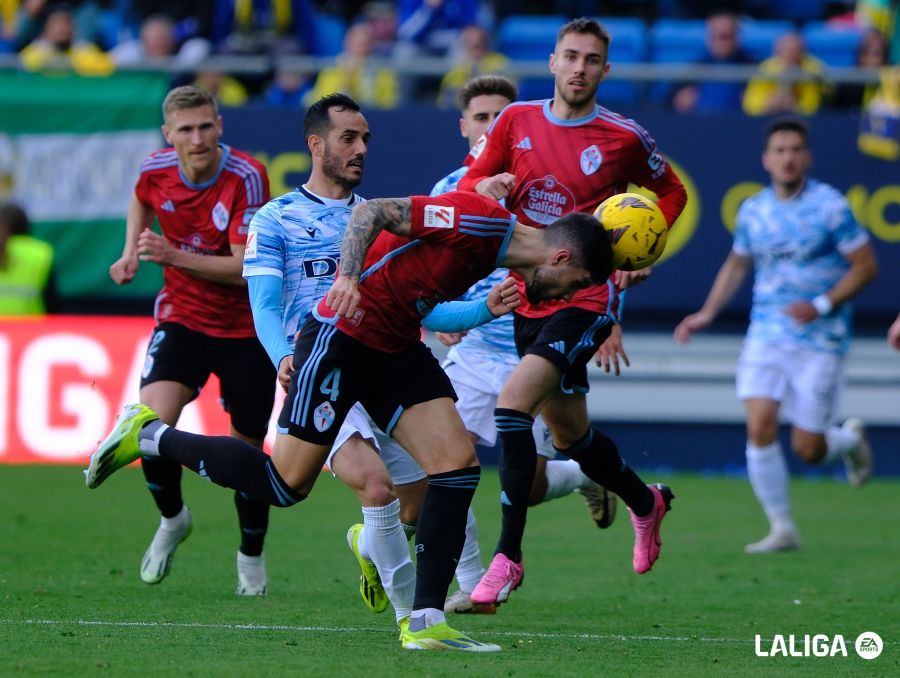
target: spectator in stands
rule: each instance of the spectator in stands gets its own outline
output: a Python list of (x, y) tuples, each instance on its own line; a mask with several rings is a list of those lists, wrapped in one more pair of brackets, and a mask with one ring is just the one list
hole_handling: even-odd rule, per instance
[(147, 61), (173, 58), (176, 66), (194, 66), (210, 53), (210, 43), (202, 38), (190, 38), (179, 49), (175, 23), (167, 15), (151, 15), (142, 22), (138, 39), (122, 42), (109, 53), (117, 66), (141, 64)]
[(360, 23), (349, 28), (344, 39), (344, 50), (337, 58), (334, 66), (323, 69), (319, 74), (312, 89), (307, 95), (308, 105), (331, 93), (340, 92), (348, 95), (364, 107), (387, 109), (396, 107), (398, 103), (398, 85), (395, 73), (389, 68), (372, 64), (370, 58), (372, 50), (371, 29), (368, 24)]
[(197, 74), (197, 77), (193, 84), (207, 91), (214, 96), (218, 104), (227, 107), (233, 107), (240, 106), (247, 102), (248, 96), (247, 90), (241, 82), (222, 71), (212, 70), (203, 70)]
[[(856, 63), (857, 68), (872, 69), (877, 69), (887, 65), (888, 45), (886, 38), (880, 33), (874, 30), (869, 30), (863, 36), (857, 52)], [(877, 82), (872, 84), (858, 83), (843, 83), (837, 87), (832, 103), (835, 108), (858, 110), (867, 105), (875, 95), (879, 86)]]
[(480, 0), (398, 0), (398, 55), (404, 58), (416, 55), (447, 56), (458, 42), (460, 32), (466, 27), (479, 22)]
[(110, 47), (104, 40), (105, 36), (100, 15), (104, 8), (110, 4), (110, 0), (21, 0), (8, 0), (9, 12), (15, 12), (14, 31), (16, 47), (20, 49), (38, 38), (50, 14), (58, 10), (66, 10), (71, 14), (75, 33), (83, 40)]
[[(686, 85), (677, 90), (673, 97), (673, 108), (680, 113), (696, 112), (703, 113), (715, 113), (741, 110), (744, 85), (738, 82), (706, 82)], [(721, 11), (711, 14), (706, 21), (706, 53), (699, 63), (718, 65), (742, 65), (754, 63), (754, 59), (740, 46), (737, 17), (733, 12)]]
[(458, 49), (459, 55), (454, 66), (445, 74), (441, 82), (438, 98), (438, 105), (444, 107), (455, 107), (457, 103), (457, 95), (467, 81), (480, 75), (497, 74), (502, 72), (508, 64), (507, 56), (490, 50), (490, 37), (484, 29), (476, 25), (472, 25), (465, 28), (460, 35)]
[(275, 55), (315, 53), (317, 48), (315, 12), (311, 0), (219, 0), (214, 3), (212, 26), (214, 47), (217, 51), (240, 54), (271, 54)]
[(42, 315), (52, 308), (54, 295), (52, 277), (53, 251), (51, 246), (45, 242), (29, 235), (29, 220), (23, 209), (12, 203), (2, 203), (0, 207), (0, 315)]
[(97, 76), (108, 75), (115, 69), (112, 59), (94, 44), (77, 40), (71, 11), (59, 8), (50, 12), (39, 37), (22, 49), (20, 57), (25, 68), (32, 71), (59, 68), (66, 69), (70, 68), (80, 75)]
[[(807, 54), (804, 40), (799, 34), (792, 32), (784, 35), (776, 42), (774, 55), (760, 64), (759, 76), (750, 81), (744, 94), (743, 107), (746, 113), (753, 116), (786, 113), (809, 115), (817, 112), (828, 89), (823, 81), (824, 65), (820, 60)], [(794, 73), (806, 75), (810, 79), (792, 82), (780, 81), (778, 77)]]
[(263, 101), (271, 106), (301, 107), (305, 97), (313, 85), (305, 74), (278, 69), (273, 80), (264, 93)]
[(372, 48), (372, 55), (377, 57), (388, 58), (392, 56), (397, 37), (397, 18), (396, 9), (393, 3), (379, 0), (367, 3), (362, 7), (360, 14), (360, 20), (368, 24), (371, 30)]

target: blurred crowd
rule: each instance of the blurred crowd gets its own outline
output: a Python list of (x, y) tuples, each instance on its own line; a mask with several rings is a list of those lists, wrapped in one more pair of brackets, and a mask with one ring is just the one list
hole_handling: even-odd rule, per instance
[[(173, 84), (195, 82), (208, 88), (225, 106), (260, 101), (275, 105), (302, 106), (328, 92), (343, 90), (368, 107), (388, 109), (411, 102), (453, 107), (457, 91), (472, 75), (509, 72), (510, 63), (522, 58), (494, 38), (519, 17), (534, 17), (552, 28), (571, 16), (596, 15), (599, 3), (582, 0), (531, 1), (495, 0), (160, 0), (0, 0), (0, 53), (18, 54), (24, 68), (37, 71), (65, 69), (89, 76), (106, 76), (121, 68), (164, 66), (173, 71)], [(667, 21), (687, 29), (701, 27), (688, 51), (690, 63), (729, 66), (758, 64), (758, 74), (749, 83), (701, 81), (655, 88), (655, 102), (681, 112), (743, 110), (752, 116), (787, 111), (808, 114), (825, 107), (860, 109), (878, 89), (873, 83), (834, 85), (822, 76), (829, 62), (807, 45), (803, 27), (821, 25), (853, 39), (843, 42), (847, 65), (875, 69), (898, 61), (896, 3), (889, 0), (749, 0), (720, 3), (666, 0), (625, 0), (600, 6), (602, 16), (634, 17), (649, 28)], [(741, 25), (748, 21), (779, 26), (780, 33), (771, 39), (771, 54), (752, 53), (741, 44)], [(271, 67), (251, 75), (210, 69), (208, 56), (266, 56)], [(325, 65), (315, 72), (281, 66), (290, 55), (320, 57)], [(778, 75), (787, 71), (807, 73), (805, 80), (785, 83)], [(409, 64), (439, 64), (411, 74)], [(654, 49), (647, 48), (641, 60), (654, 61)], [(549, 51), (541, 47), (533, 58), (545, 60)]]

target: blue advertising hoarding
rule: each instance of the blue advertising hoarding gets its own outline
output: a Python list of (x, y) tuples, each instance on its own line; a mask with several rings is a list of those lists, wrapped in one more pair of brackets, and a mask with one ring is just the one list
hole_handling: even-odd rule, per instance
[[(737, 114), (711, 117), (684, 116), (664, 111), (652, 111), (633, 115), (652, 135), (687, 184), (691, 202), (670, 237), (665, 260), (656, 267), (651, 282), (631, 292), (626, 306), (629, 314), (663, 313), (677, 315), (697, 309), (702, 302), (718, 268), (730, 249), (732, 220), (740, 202), (766, 184), (767, 176), (761, 165), (762, 137), (766, 120)], [(810, 121), (814, 159), (813, 176), (833, 185), (847, 195), (859, 220), (870, 230), (881, 265), (881, 276), (858, 298), (857, 310), (868, 315), (890, 317), (900, 309), (900, 165), (861, 155), (856, 146), (859, 119), (845, 114), (821, 114)], [(427, 109), (366, 112), (373, 135), (360, 194), (370, 198), (427, 193), (437, 180), (461, 165), (468, 148), (459, 134), (457, 113)], [(259, 156), (268, 166), (274, 196), (303, 182), (310, 163), (302, 138), (302, 110), (250, 107), (224, 111), (226, 142)], [(744, 289), (730, 308), (742, 312), (749, 306), (749, 289)]]

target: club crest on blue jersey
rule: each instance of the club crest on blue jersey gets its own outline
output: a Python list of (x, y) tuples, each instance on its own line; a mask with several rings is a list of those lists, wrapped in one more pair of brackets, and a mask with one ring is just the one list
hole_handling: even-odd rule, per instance
[(596, 145), (592, 145), (583, 151), (580, 158), (580, 166), (583, 173), (588, 176), (596, 172), (602, 163), (603, 157), (599, 149)]
[(229, 213), (227, 208), (221, 202), (217, 202), (212, 211), (212, 220), (215, 227), (220, 231), (225, 231), (227, 228), (229, 220)]
[(319, 432), (323, 432), (329, 429), (335, 421), (336, 414), (330, 402), (326, 401), (317, 407), (313, 414), (313, 422), (315, 427)]

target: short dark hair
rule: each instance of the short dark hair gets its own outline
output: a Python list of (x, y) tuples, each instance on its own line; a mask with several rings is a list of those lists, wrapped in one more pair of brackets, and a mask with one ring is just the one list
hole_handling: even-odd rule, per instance
[(594, 19), (582, 17), (571, 20), (562, 26), (558, 33), (556, 43), (557, 45), (569, 33), (589, 34), (593, 35), (602, 41), (608, 49), (611, 41), (611, 35), (608, 29)]
[(808, 145), (809, 133), (809, 128), (805, 121), (795, 116), (783, 116), (774, 119), (767, 124), (765, 131), (765, 146), (768, 147), (769, 140), (775, 133), (785, 131), (796, 132), (803, 138), (804, 145)]
[(11, 202), (0, 203), (0, 223), (5, 224), (9, 231), (10, 235), (27, 235), (30, 227), (30, 223), (26, 213), (19, 205)]
[(478, 96), (491, 95), (498, 95), (506, 98), (511, 102), (517, 99), (517, 89), (514, 83), (504, 76), (498, 75), (481, 75), (468, 80), (458, 93), (457, 102), (460, 110), (464, 112), (472, 100)]
[(341, 93), (332, 93), (321, 98), (315, 102), (308, 108), (304, 118), (304, 139), (308, 142), (311, 135), (324, 136), (332, 126), (329, 111), (332, 107), (340, 111), (349, 110), (359, 112), (361, 107), (348, 95)]
[(570, 250), (573, 263), (582, 266), (589, 271), (592, 279), (595, 283), (604, 282), (613, 272), (613, 256), (611, 243), (605, 229), (595, 217), (581, 212), (573, 212), (555, 221), (544, 230), (547, 244), (554, 247), (565, 247)]

